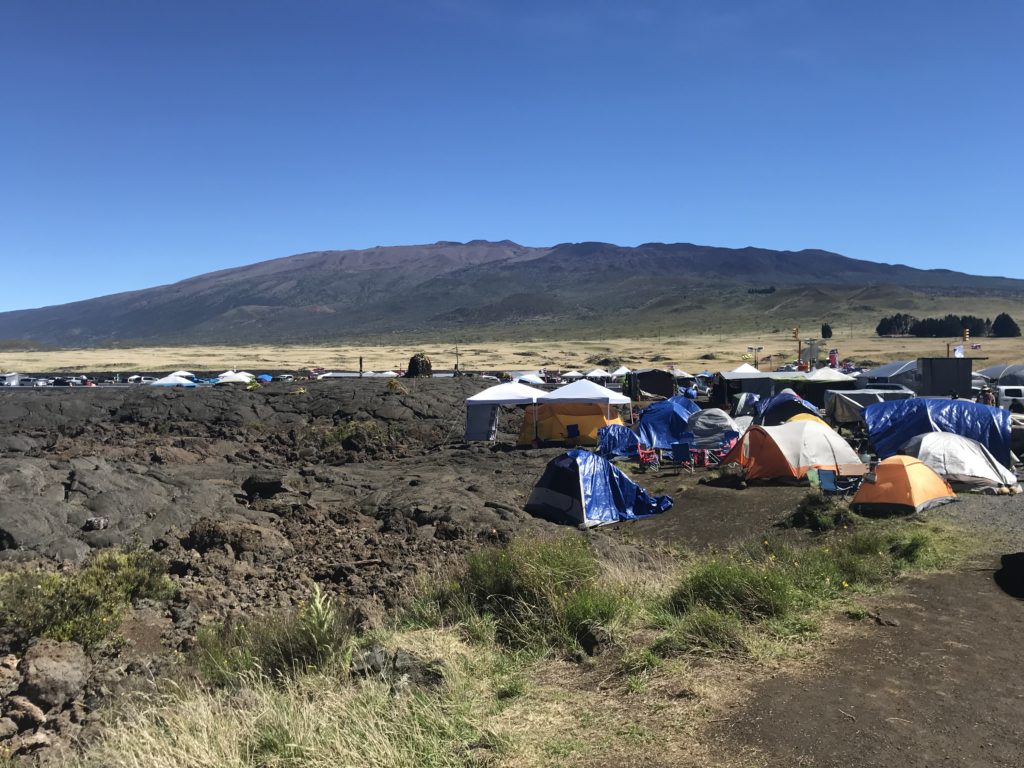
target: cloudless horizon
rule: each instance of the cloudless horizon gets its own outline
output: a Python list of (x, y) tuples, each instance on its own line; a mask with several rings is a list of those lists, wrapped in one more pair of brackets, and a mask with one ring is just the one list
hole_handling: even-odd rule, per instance
[(0, 5), (0, 61), (5, 113), (0, 124), (0, 252), (4, 275), (0, 311), (51, 305), (173, 282), (203, 273), (308, 251), (482, 239), (542, 246), (572, 241), (689, 242), (726, 247), (819, 248), (867, 260), (1023, 278), (1024, 104), (1018, 83), (1024, 68), (1024, 5), (1010, 0), (973, 5), (942, 0), (841, 3), (788, 0), (734, 2), (558, 0), (221, 0), (215, 3), (120, 0), (10, 0)]

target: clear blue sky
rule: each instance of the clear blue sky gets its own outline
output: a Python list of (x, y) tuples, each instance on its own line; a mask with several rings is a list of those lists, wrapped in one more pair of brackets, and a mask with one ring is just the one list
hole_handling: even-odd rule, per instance
[(160, 284), (208, 271), (304, 251), (452, 240), (509, 238), (528, 245), (599, 239), (628, 245), (657, 241), (797, 249), (816, 246), (865, 259), (1024, 277), (1024, 4), (1016, 0), (699, 1), (365, 0), (6, 0), (0, 4), (0, 310), (38, 306)]

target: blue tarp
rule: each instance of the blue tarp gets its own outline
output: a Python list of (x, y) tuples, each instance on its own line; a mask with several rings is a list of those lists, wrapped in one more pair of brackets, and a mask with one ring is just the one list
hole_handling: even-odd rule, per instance
[(681, 435), (689, 431), (687, 423), (690, 415), (701, 409), (692, 401), (680, 395), (664, 401), (653, 403), (642, 411), (639, 418), (638, 431), (640, 441), (643, 445), (654, 448), (668, 450), (674, 442), (678, 442)]
[(964, 400), (912, 398), (906, 400), (875, 403), (864, 408), (864, 420), (878, 456), (883, 459), (896, 454), (901, 446), (911, 438), (930, 432), (948, 432), (972, 439), (984, 445), (995, 458), (1007, 467), (1011, 467), (1011, 422), (1009, 413), (1005, 409)]
[(582, 449), (575, 449), (562, 454), (549, 462), (542, 477), (535, 487), (526, 506), (527, 511), (555, 521), (590, 527), (653, 515), (672, 508), (672, 499), (668, 496), (653, 497), (612, 464), (598, 455)]
[(803, 399), (791, 389), (784, 389), (775, 395), (757, 403), (758, 412), (753, 423), (766, 426), (777, 426), (784, 423), (793, 416), (805, 412), (818, 415), (818, 410), (816, 406), (808, 401)]
[(639, 439), (636, 433), (628, 427), (618, 424), (614, 424), (598, 429), (598, 448), (597, 453), (604, 458), (611, 459), (618, 457), (633, 457), (638, 455)]

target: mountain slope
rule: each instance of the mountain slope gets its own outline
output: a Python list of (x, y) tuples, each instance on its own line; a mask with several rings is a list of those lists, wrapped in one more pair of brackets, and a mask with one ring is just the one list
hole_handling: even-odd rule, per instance
[[(64, 346), (83, 346), (116, 343), (219, 343), (286, 342), (365, 338), (372, 334), (421, 334), (478, 331), (504, 332), (509, 326), (546, 332), (585, 328), (594, 333), (642, 329), (656, 322), (713, 328), (724, 313), (738, 322), (848, 319), (851, 314), (931, 306), (936, 296), (958, 297), (969, 303), (982, 296), (1012, 302), (1024, 297), (1024, 281), (869, 262), (818, 250), (791, 252), (753, 248), (731, 249), (697, 245), (649, 243), (634, 248), (589, 242), (534, 249), (509, 242), (470, 241), (301, 254), (202, 275), (174, 284), (52, 307), (0, 313), (0, 337)], [(775, 294), (749, 294), (748, 288), (776, 286)], [(815, 290), (798, 290), (798, 286), (818, 286)]]

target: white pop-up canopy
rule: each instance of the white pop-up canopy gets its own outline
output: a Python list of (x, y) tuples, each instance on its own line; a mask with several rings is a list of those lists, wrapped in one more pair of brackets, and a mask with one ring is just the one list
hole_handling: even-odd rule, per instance
[(572, 370), (561, 375), (561, 378), (566, 379), (580, 379), (584, 377), (584, 374), (576, 370)]
[(611, 378), (612, 375), (605, 370), (600, 368), (596, 368), (586, 374), (586, 378), (591, 379), (601, 378), (606, 379)]
[(192, 379), (196, 378), (194, 374), (190, 372), (182, 370), (178, 370), (168, 375), (181, 378)]
[(757, 373), (760, 371), (755, 367), (748, 363), (744, 363), (729, 372), (734, 373)]
[(854, 377), (845, 374), (835, 369), (829, 367), (825, 367), (816, 370), (806, 376), (808, 381), (830, 381), (834, 382), (845, 381), (853, 381)]
[(627, 366), (621, 366), (611, 373), (611, 377), (619, 377), (627, 375), (632, 372)]
[(149, 383), (151, 386), (170, 387), (187, 387), (191, 388), (196, 386), (195, 382), (189, 379), (183, 377), (172, 375), (167, 376)]
[(544, 384), (544, 380), (539, 376), (535, 374), (525, 374), (516, 378), (516, 382), (522, 384), (527, 384), (540, 385)]
[(496, 385), (482, 391), (466, 399), (467, 405), (521, 405), (532, 404), (544, 396), (545, 392), (522, 384), (513, 382)]
[(249, 385), (255, 378), (250, 375), (246, 375), (240, 372), (235, 372), (227, 371), (218, 378), (214, 385), (239, 384)]
[(624, 405), (630, 403), (630, 398), (586, 379), (580, 380), (563, 386), (558, 389), (544, 395), (538, 402), (547, 403), (569, 402), (586, 403), (598, 403), (612, 405)]

